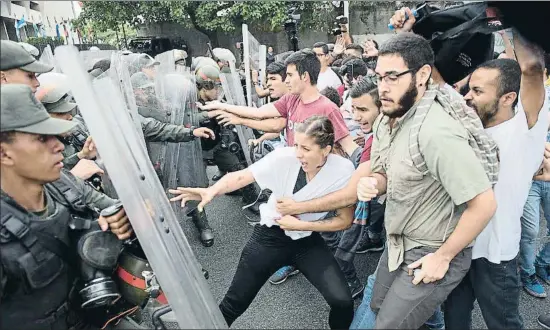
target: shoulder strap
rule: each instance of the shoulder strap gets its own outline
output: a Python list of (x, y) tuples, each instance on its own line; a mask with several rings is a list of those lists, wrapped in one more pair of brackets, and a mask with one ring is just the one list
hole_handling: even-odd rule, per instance
[(413, 124), (410, 131), (409, 142), (409, 149), (410, 155), (415, 166), (423, 175), (427, 175), (429, 171), (424, 158), (420, 151), (419, 144), (419, 135), (421, 127), (435, 99), (437, 91), (437, 86), (430, 85), (417, 107), (416, 111), (413, 117)]
[(38, 262), (44, 261), (47, 255), (45, 249), (54, 254), (72, 266), (76, 266), (76, 261), (69, 252), (71, 249), (62, 241), (50, 235), (37, 231), (33, 231), (28, 224), (32, 217), (28, 212), (24, 212), (17, 207), (1, 199), (2, 214), (0, 220), (0, 225), (9, 233), (24, 245), (32, 255)]
[(75, 210), (80, 212), (84, 212), (88, 210), (88, 208), (85, 204), (82, 198), (68, 182), (69, 178), (66, 177), (66, 173), (62, 170), (60, 179), (50, 183), (46, 184), (45, 187), (50, 191), (57, 201)]

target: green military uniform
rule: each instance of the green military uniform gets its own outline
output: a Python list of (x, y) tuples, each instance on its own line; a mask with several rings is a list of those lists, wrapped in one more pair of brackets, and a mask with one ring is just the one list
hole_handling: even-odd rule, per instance
[[(4, 186), (5, 191), (0, 192), (0, 282), (0, 300), (2, 304), (0, 311), (0, 329), (43, 329), (94, 328), (82, 319), (83, 314), (72, 301), (71, 290), (76, 278), (81, 278), (80, 271), (71, 260), (79, 258), (76, 247), (71, 248), (72, 240), (76, 232), (68, 227), (74, 216), (93, 215), (99, 211), (114, 205), (118, 202), (98, 192), (62, 168), (59, 180), (43, 185), (45, 209), (41, 210), (28, 210), (13, 199), (7, 192), (10, 187)], [(1, 85), (1, 116), (0, 133), (19, 132), (48, 136), (64, 134), (75, 127), (76, 123), (50, 117), (45, 108), (35, 99), (29, 86), (14, 84)], [(102, 246), (105, 252), (109, 251), (109, 246)], [(10, 144), (9, 140), (2, 143)]]

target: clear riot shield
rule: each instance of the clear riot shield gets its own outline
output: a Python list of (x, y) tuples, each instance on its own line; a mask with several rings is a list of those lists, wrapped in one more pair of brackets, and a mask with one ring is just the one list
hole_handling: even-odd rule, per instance
[(85, 65), (86, 70), (89, 71), (91, 70), (96, 62), (102, 59), (110, 59), (112, 55), (115, 51), (111, 50), (88, 50), (84, 51), (80, 51), (79, 54), (81, 58)]
[(54, 55), (52, 49), (50, 45), (47, 45), (42, 52), (41, 57), (40, 55), (39, 61), (53, 66), (54, 68), (52, 72), (56, 72), (59, 73), (61, 72), (58, 66), (55, 61)]
[[(220, 74), (220, 78), (226, 99), (231, 104), (243, 106), (246, 106), (246, 103), (243, 90), (238, 72), (237, 72), (234, 64), (230, 62), (231, 74)], [(245, 159), (248, 165), (251, 165), (253, 162), (250, 156), (248, 141), (255, 138), (252, 128), (240, 125), (236, 125), (235, 130), (238, 136), (241, 147), (244, 153)]]
[(140, 138), (125, 107), (123, 98), (111, 79), (102, 79), (90, 80), (78, 55), (77, 49), (70, 46), (60, 47), (56, 56), (72, 84), (74, 97), (79, 106), (97, 145), (98, 151), (103, 157), (121, 201), (148, 260), (181, 328), (206, 329), (228, 328), (202, 274), (201, 269), (185, 237), (147, 155), (145, 148), (138, 142)]
[(265, 53), (263, 59), (263, 69), (260, 65), (260, 44), (248, 30), (248, 26), (245, 24), (242, 25), (243, 43), (243, 60), (245, 67), (246, 89), (246, 97), (248, 106), (258, 106), (259, 98), (255, 90), (252, 86), (251, 75), (251, 71), (254, 70), (259, 71), (257, 72), (265, 71)]
[[(259, 78), (261, 82), (264, 89), (266, 88), (267, 78), (266, 80), (267, 72), (266, 74), (267, 58), (267, 46), (265, 45), (260, 45), (259, 52)], [(257, 103), (258, 107), (259, 107), (265, 104), (265, 98), (260, 98)]]

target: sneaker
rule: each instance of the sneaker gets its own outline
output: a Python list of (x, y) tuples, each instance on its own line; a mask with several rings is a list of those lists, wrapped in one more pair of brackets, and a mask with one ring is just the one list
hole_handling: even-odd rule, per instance
[(536, 275), (543, 281), (547, 284), (550, 285), (550, 266), (546, 266), (544, 267), (540, 266), (536, 266)]
[(543, 314), (538, 317), (538, 324), (544, 329), (550, 329), (550, 313), (546, 313), (548, 314)]
[(363, 254), (369, 252), (379, 252), (384, 250), (385, 246), (385, 241), (382, 239), (373, 240), (369, 238), (366, 236), (361, 242), (359, 246), (356, 251), (357, 254)]
[(545, 298), (547, 297), (547, 293), (545, 291), (543, 287), (538, 280), (535, 274), (534, 274), (530, 276), (522, 279), (523, 284), (523, 288), (524, 288), (526, 292), (535, 297), (540, 298)]
[(348, 285), (350, 289), (352, 296), (353, 300), (354, 299), (358, 297), (363, 294), (363, 293), (365, 286), (360, 283), (359, 279), (356, 279), (351, 282), (348, 282)]
[(275, 285), (280, 284), (284, 282), (291, 276), (298, 274), (300, 272), (293, 266), (285, 266), (280, 269), (272, 275), (269, 279), (270, 283)]

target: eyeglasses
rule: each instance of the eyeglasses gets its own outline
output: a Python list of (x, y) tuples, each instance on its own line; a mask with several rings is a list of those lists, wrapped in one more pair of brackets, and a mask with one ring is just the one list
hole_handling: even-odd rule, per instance
[(390, 85), (397, 85), (399, 81), (399, 77), (403, 76), (403, 75), (417, 71), (417, 69), (410, 69), (399, 73), (390, 73), (384, 76), (377, 74), (372, 75), (372, 79), (371, 79), (374, 84), (378, 86), (382, 80), (387, 84)]

